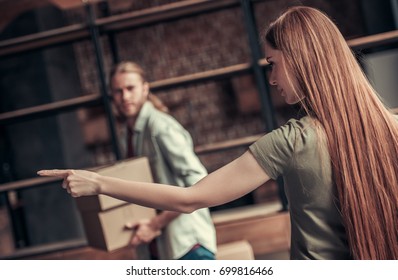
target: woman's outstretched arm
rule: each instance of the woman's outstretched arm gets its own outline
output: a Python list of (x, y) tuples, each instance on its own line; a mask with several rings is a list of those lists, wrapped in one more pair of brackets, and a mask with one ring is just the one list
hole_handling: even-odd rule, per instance
[(64, 179), (62, 186), (74, 197), (102, 194), (107, 195), (133, 203), (157, 209), (177, 211), (187, 213), (194, 211), (200, 208), (220, 205), (238, 198), (248, 193), (269, 180), (269, 176), (265, 173), (249, 150), (241, 156), (230, 163), (208, 175), (191, 187), (186, 188), (182, 188), (161, 184), (128, 181), (100, 175), (96, 173), (84, 170), (42, 170), (37, 173), (41, 176), (51, 176), (60, 177)]

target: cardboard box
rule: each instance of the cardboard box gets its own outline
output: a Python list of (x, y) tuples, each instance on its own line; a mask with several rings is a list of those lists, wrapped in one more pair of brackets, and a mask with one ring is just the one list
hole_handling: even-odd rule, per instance
[[(153, 182), (153, 179), (148, 159), (145, 157), (136, 158), (122, 161), (114, 165), (97, 169), (95, 171), (102, 175), (119, 178), (121, 179), (138, 181), (143, 182)], [(110, 209), (114, 207), (121, 206), (127, 202), (104, 195), (99, 195), (95, 196), (80, 197), (76, 199), (78, 209), (81, 211), (101, 211)]]
[[(89, 196), (76, 198), (77, 206), (81, 215), (84, 228), (89, 246), (108, 251), (112, 251), (129, 245), (131, 239), (134, 232), (124, 227), (127, 222), (136, 222), (142, 219), (153, 218), (156, 214), (156, 210), (149, 208), (133, 204), (104, 195), (99, 195), (95, 196)], [(122, 161), (110, 166), (94, 169), (100, 174), (121, 179), (145, 182), (153, 182), (153, 178), (151, 172), (148, 159), (145, 157), (139, 157)]]
[(236, 241), (228, 243), (220, 244), (218, 245), (217, 250), (216, 259), (219, 260), (254, 260), (254, 255), (252, 247), (250, 244), (247, 240), (242, 240), (240, 241)]
[(136, 222), (142, 219), (155, 217), (156, 213), (155, 209), (148, 208), (133, 204), (127, 204), (104, 211), (96, 212), (98, 211), (87, 211), (81, 212), (82, 219), (86, 234), (87, 240), (89, 245), (96, 248), (108, 251), (112, 251), (129, 245), (134, 232), (130, 229), (125, 229), (125, 224), (128, 222)]

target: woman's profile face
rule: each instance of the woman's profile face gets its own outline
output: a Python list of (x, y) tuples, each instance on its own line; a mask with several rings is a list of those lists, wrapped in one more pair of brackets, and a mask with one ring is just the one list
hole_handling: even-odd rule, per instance
[(270, 66), (269, 84), (276, 87), (277, 91), (285, 100), (286, 104), (294, 104), (298, 103), (302, 99), (295, 92), (292, 83), (289, 81), (284, 58), (282, 51), (275, 49), (270, 46), (268, 42), (265, 42), (265, 48), (266, 58)]

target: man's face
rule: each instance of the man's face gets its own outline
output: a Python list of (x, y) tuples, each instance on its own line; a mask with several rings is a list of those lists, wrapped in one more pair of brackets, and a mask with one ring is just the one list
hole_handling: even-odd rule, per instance
[(148, 83), (143, 81), (140, 75), (136, 73), (131, 72), (129, 73), (118, 73), (112, 78), (111, 83), (111, 87), (114, 103), (119, 113), (126, 118), (133, 117), (133, 118), (137, 117), (140, 111), (142, 106), (145, 102), (147, 98), (149, 91), (149, 87)]

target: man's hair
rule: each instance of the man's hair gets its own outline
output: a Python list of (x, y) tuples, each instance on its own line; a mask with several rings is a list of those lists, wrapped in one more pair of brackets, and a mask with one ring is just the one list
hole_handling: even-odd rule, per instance
[[(139, 75), (144, 83), (148, 83), (147, 77), (145, 72), (143, 68), (141, 66), (134, 62), (128, 61), (122, 61), (114, 66), (111, 70), (110, 73), (110, 77), (109, 81), (111, 86), (112, 80), (112, 79), (116, 74), (125, 73), (135, 73)], [(149, 92), (148, 96), (148, 100), (153, 104), (155, 108), (163, 112), (167, 113), (169, 112), (168, 108), (164, 104), (159, 98), (150, 92)]]

